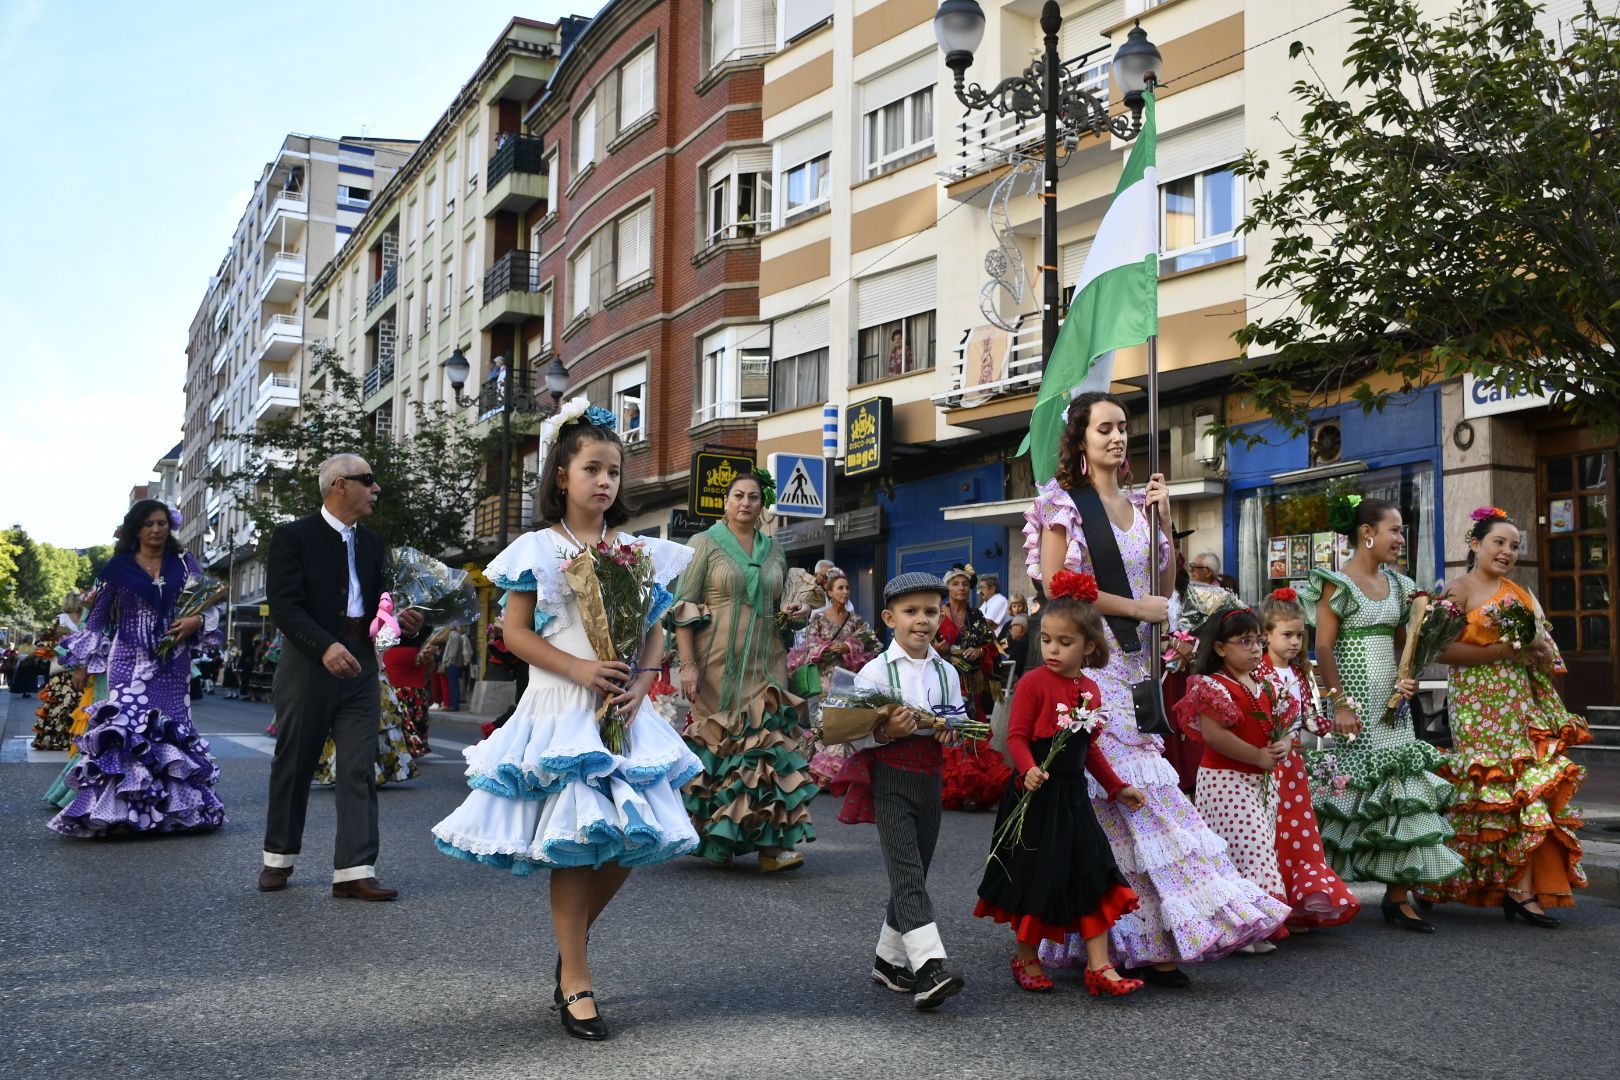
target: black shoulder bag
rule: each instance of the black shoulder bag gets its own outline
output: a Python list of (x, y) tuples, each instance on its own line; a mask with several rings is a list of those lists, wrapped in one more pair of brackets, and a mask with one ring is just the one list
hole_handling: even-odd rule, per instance
[[(1089, 485), (1082, 485), (1070, 494), (1080, 515), (1081, 528), (1086, 540), (1099, 590), (1123, 597), (1135, 597), (1106, 508), (1096, 490)], [(1144, 734), (1169, 735), (1171, 731), (1164, 708), (1162, 689), (1158, 679), (1151, 677), (1131, 686), (1136, 724)], [(1136, 620), (1127, 615), (1104, 616), (1122, 651), (1130, 655), (1140, 652), (1143, 647)], [(1155, 536), (1150, 545), (1150, 560), (1159, 547)]]

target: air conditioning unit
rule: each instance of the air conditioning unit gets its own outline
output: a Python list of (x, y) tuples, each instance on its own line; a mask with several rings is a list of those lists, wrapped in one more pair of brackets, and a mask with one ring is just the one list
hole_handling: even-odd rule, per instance
[(1312, 425), (1309, 448), (1311, 466), (1333, 465), (1340, 461), (1342, 453), (1342, 436), (1338, 420), (1328, 420)]

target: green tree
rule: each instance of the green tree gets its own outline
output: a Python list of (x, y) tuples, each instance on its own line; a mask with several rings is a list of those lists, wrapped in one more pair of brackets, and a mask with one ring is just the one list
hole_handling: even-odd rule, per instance
[(68, 592), (77, 589), (81, 574), (87, 573), (89, 560), (75, 551), (34, 540), (19, 523), (7, 531), (5, 540), (0, 542), (0, 547), (10, 546), (15, 549), (14, 587), (6, 591), (10, 615), (23, 622), (42, 622), (50, 619), (61, 610), (62, 603)]
[(1243, 230), (1269, 229), (1275, 238), (1259, 286), (1277, 293), (1236, 337), (1254, 355), (1272, 354), (1271, 362), (1240, 377), (1259, 407), (1297, 434), (1315, 407), (1349, 396), (1369, 411), (1383, 407), (1391, 394), (1468, 374), (1514, 388), (1545, 387), (1570, 413), (1607, 427), (1620, 421), (1620, 373), (1614, 360), (1620, 340), (1620, 19), (1587, 11), (1551, 38), (1533, 23), (1539, 7), (1524, 0), (1467, 0), (1441, 22), (1425, 19), (1414, 0), (1351, 0), (1354, 34), (1344, 65), (1348, 80), (1342, 90), (1331, 88), (1302, 43), (1292, 43), (1291, 57), (1304, 57), (1312, 73), (1291, 91), (1306, 110), (1274, 183), (1269, 163), (1250, 154), (1239, 168), (1251, 181), (1252, 207)]
[(80, 577), (78, 584), (81, 589), (88, 588), (114, 553), (114, 546), (110, 544), (100, 544), (84, 549), (82, 554), (87, 561), (87, 569)]
[(317, 511), (321, 503), (315, 472), (319, 462), (337, 453), (358, 453), (369, 462), (383, 490), (369, 523), (393, 545), (409, 545), (434, 555), (464, 549), (476, 501), (485, 494), (484, 465), (492, 440), (475, 438), (468, 420), (439, 403), (411, 402), (414, 432), (399, 438), (377, 433), (364, 408), (362, 385), (342, 367), (331, 349), (317, 346), (312, 378), (325, 381), (321, 391), (305, 394), (298, 419), (282, 418), (262, 424), (243, 439), (247, 451), (240, 471), (221, 480), (241, 499), (263, 545), (276, 525)]
[(0, 530), (0, 619), (23, 621), (23, 617), (18, 611), (18, 558), (23, 550), (14, 537), (14, 532), (20, 531), (20, 527), (14, 530)]

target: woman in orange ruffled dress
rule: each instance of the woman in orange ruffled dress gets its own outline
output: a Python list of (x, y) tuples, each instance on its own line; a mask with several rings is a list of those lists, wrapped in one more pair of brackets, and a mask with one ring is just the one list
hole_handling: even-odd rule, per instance
[(1579, 812), (1569, 803), (1584, 779), (1584, 770), (1566, 756), (1568, 748), (1591, 740), (1584, 723), (1565, 709), (1549, 677), (1562, 663), (1544, 624), (1531, 644), (1514, 647), (1497, 628), (1494, 612), (1517, 601), (1541, 622), (1541, 608), (1532, 595), (1507, 577), (1518, 561), (1522, 534), (1503, 510), (1488, 506), (1474, 511), (1467, 573), (1447, 587), (1468, 614), (1465, 630), (1439, 659), (1451, 665), (1450, 718), (1456, 746), (1442, 771), (1458, 790), (1449, 818), (1457, 834), (1448, 842), (1464, 861), (1464, 870), (1445, 883), (1425, 889), (1423, 895), (1481, 907), (1500, 905), (1506, 918), (1520, 917), (1535, 927), (1552, 928), (1559, 924), (1544, 908), (1573, 906), (1573, 889), (1587, 884), (1580, 866)]

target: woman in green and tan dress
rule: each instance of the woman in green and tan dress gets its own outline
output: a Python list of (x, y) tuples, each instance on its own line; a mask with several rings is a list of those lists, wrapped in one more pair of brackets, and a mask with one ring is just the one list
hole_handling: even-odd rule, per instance
[(1346, 882), (1375, 881), (1386, 885), (1381, 911), (1386, 922), (1423, 933), (1435, 928), (1417, 914), (1409, 899), (1411, 888), (1443, 882), (1461, 870), (1462, 862), (1446, 844), (1454, 832), (1444, 816), (1453, 799), (1453, 787), (1436, 774), (1444, 759), (1434, 747), (1417, 739), (1411, 723), (1402, 716), (1392, 726), (1380, 718), (1393, 692), (1408, 698), (1418, 689), (1414, 679), (1398, 679), (1397, 648), (1403, 637), (1415, 583), (1392, 568), (1404, 545), (1401, 515), (1393, 505), (1379, 500), (1341, 494), (1330, 504), (1330, 524), (1354, 544), (1354, 555), (1338, 572), (1315, 569), (1301, 595), (1308, 618), (1316, 627), (1316, 659), (1325, 687), (1348, 693), (1362, 713), (1340, 706), (1334, 718), (1336, 768), (1350, 779), (1342, 793), (1312, 792), (1330, 867)]
[[(762, 873), (798, 868), (804, 861), (796, 846), (815, 839), (808, 806), (819, 790), (809, 777), (806, 760), (798, 752), (802, 700), (787, 690), (786, 655), (777, 621), (788, 566), (780, 548), (757, 528), (767, 506), (761, 481), (753, 474), (741, 474), (727, 488), (723, 520), (692, 539), (693, 559), (676, 583), (676, 604), (669, 616), (677, 640), (681, 690), (693, 708), (684, 736), (705, 769), (684, 788), (685, 803), (700, 837), (699, 854), (722, 866), (737, 856), (758, 850)], [(801, 604), (786, 612), (789, 624), (803, 625), (810, 613)]]

